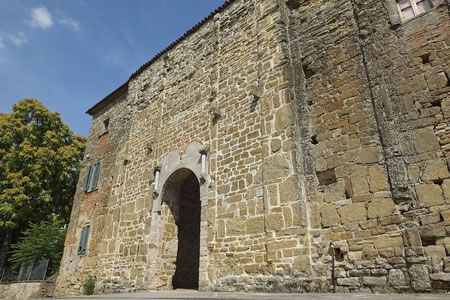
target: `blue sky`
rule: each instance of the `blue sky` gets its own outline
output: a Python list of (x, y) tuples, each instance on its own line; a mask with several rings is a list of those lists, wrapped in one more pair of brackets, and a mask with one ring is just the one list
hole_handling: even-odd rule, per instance
[(222, 4), (224, 0), (46, 0), (39, 1), (20, 0), (0, 0), (0, 113), (9, 113), (13, 104), (25, 98), (36, 98), (53, 112), (60, 112), (63, 120), (76, 133), (87, 136), (92, 118), (84, 112), (126, 81), (133, 72), (189, 29)]

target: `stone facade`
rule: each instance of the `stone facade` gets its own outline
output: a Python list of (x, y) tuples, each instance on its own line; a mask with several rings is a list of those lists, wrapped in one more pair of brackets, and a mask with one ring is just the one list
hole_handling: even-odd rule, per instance
[[(88, 111), (93, 119), (67, 236), (57, 287), (57, 294), (79, 294), (88, 276), (96, 277), (96, 293), (181, 288), (221, 291), (300, 292), (328, 292), (332, 290), (331, 272), (332, 256), (336, 258), (335, 281), (338, 292), (444, 292), (450, 290), (450, 72), (450, 36), (449, 3), (443, 0), (434, 0), (432, 9), (406, 22), (400, 22), (395, 0), (231, 0), (133, 74), (127, 82)], [(86, 193), (84, 189), (88, 166), (102, 161), (98, 189)], [(90, 225), (87, 254), (77, 255), (81, 230)], [(109, 117), (109, 128), (105, 132), (104, 123)]]

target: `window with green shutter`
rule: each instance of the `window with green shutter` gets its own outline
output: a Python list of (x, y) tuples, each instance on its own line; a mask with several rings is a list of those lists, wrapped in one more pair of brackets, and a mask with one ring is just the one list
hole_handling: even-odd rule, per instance
[(89, 166), (84, 189), (85, 192), (89, 192), (94, 190), (97, 188), (101, 167), (101, 162), (99, 162), (93, 166)]
[(90, 225), (86, 225), (88, 226), (83, 227), (80, 235), (80, 241), (78, 251), (78, 255), (81, 255), (86, 254), (90, 230)]
[(89, 191), (90, 187), (90, 183), (92, 175), (92, 172), (93, 166), (89, 166), (86, 178), (85, 186), (84, 190), (85, 192)]
[(100, 171), (101, 167), (101, 162), (98, 162), (95, 166), (94, 176), (93, 177), (91, 185), (91, 190), (93, 190), (97, 188), (99, 176)]

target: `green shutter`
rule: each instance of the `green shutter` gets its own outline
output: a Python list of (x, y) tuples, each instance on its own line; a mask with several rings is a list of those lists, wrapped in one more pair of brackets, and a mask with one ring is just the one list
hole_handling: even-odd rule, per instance
[(90, 184), (92, 173), (92, 168), (94, 167), (90, 166), (89, 166), (86, 179), (84, 191), (86, 192), (89, 191)]
[(101, 162), (98, 162), (95, 167), (94, 176), (92, 181), (91, 188), (92, 190), (96, 188), (97, 188), (99, 176), (100, 171), (101, 167)]
[(85, 231), (83, 243), (83, 253), (84, 255), (87, 251), (88, 237), (89, 239), (90, 226), (87, 226), (83, 229), (85, 229)]
[(78, 255), (82, 255), (86, 253), (87, 251), (87, 247), (90, 230), (90, 226), (86, 226), (82, 228), (82, 229), (80, 237), (80, 241), (78, 251)]
[(84, 254), (83, 253), (83, 244), (86, 231), (85, 229), (87, 228), (83, 227), (80, 235), (80, 240), (78, 250), (78, 255)]

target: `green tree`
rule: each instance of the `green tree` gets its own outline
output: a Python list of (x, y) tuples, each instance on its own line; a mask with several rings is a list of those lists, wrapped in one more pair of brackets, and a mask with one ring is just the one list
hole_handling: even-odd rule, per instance
[(53, 274), (58, 268), (63, 252), (66, 230), (63, 228), (65, 223), (62, 219), (55, 219), (51, 221), (44, 221), (39, 224), (30, 224), (28, 229), (24, 232), (18, 243), (11, 246), (12, 252), (11, 250), (12, 255), (9, 260), (18, 267), (22, 264), (28, 264), (36, 262), (42, 259), (49, 259), (48, 270), (49, 270), (47, 274)]
[(79, 166), (82, 158), (86, 140), (82, 137), (74, 134), (61, 120), (59, 113), (52, 113), (41, 103), (34, 99), (25, 99), (14, 105), (12, 113), (8, 114), (0, 114), (0, 237), (2, 241), (0, 248), (0, 270), (3, 266), (11, 243), (23, 231), (27, 228), (30, 222), (35, 224), (51, 219), (56, 216), (68, 221), (79, 172)]

